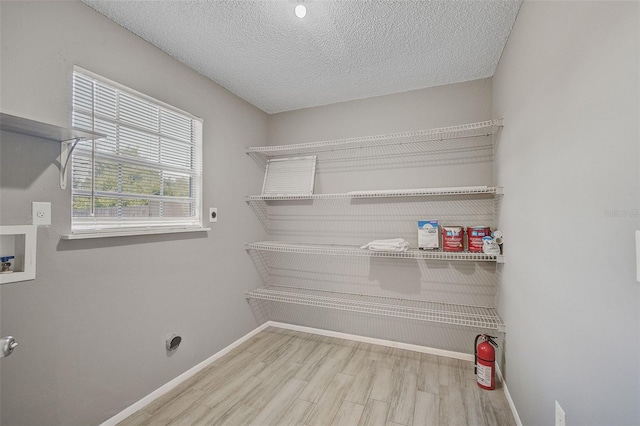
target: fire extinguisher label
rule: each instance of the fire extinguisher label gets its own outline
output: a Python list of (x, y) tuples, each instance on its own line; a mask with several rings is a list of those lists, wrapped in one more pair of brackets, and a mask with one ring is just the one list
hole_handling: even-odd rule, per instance
[(483, 386), (487, 387), (491, 387), (492, 371), (491, 367), (478, 364), (477, 367), (477, 383)]

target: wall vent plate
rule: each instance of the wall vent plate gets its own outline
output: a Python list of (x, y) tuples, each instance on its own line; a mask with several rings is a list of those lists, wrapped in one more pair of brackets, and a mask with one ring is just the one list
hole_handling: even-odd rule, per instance
[(167, 338), (166, 343), (166, 349), (169, 351), (173, 351), (177, 349), (181, 342), (182, 338), (182, 337), (176, 334), (172, 334)]
[(295, 157), (287, 158), (269, 159), (266, 166), (262, 195), (312, 195), (314, 185), (316, 161), (316, 156), (307, 156), (303, 157)]

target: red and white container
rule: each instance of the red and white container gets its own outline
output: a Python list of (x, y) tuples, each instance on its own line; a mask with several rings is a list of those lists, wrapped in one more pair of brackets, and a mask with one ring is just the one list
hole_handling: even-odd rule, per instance
[(443, 250), (446, 252), (462, 252), (464, 248), (464, 228), (460, 226), (442, 226), (443, 244)]
[(469, 252), (476, 252), (480, 253), (483, 252), (483, 237), (487, 236), (491, 236), (491, 231), (490, 227), (482, 226), (474, 226), (472, 227), (467, 227), (467, 248)]

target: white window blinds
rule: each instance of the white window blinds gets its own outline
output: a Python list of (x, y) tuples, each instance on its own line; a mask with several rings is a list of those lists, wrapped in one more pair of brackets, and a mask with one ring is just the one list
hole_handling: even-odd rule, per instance
[(202, 228), (201, 217), (202, 121), (186, 113), (75, 66), (73, 76), (73, 126), (109, 135), (106, 139), (79, 142), (72, 154), (72, 233), (122, 232), (163, 230)]

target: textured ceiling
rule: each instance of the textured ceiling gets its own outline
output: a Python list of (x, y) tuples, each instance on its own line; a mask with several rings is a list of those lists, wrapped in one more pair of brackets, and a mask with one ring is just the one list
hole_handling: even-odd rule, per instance
[(347, 0), (304, 0), (308, 14), (303, 20), (294, 16), (295, 0), (173, 1), (81, 0), (85, 3), (195, 70), (268, 113), (273, 113), (490, 77), (494, 72), (522, 0), (441, 0), (437, 1)]

